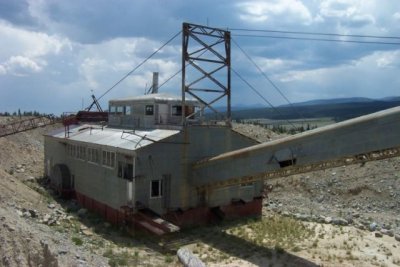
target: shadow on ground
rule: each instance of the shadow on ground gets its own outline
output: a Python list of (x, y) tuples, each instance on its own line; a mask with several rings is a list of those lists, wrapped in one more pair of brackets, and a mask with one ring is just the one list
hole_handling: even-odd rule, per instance
[(78, 216), (78, 211), (81, 207), (73, 200), (67, 200), (57, 197), (48, 186), (43, 179), (39, 184), (55, 201), (59, 203), (68, 214), (73, 216), (78, 219), (80, 223), (106, 240), (115, 244), (120, 247), (127, 247), (159, 252), (165, 256), (173, 254), (183, 245), (194, 244), (200, 242), (229, 255), (249, 262), (258, 266), (300, 266), (311, 267), (319, 265), (297, 256), (279, 247), (271, 248), (261, 246), (242, 238), (229, 234), (224, 231), (230, 227), (246, 224), (247, 220), (224, 221), (217, 224), (181, 230), (181, 232), (169, 234), (161, 237), (142, 231), (120, 226), (113, 226), (106, 222), (103, 218), (92, 212), (88, 212), (82, 216)]

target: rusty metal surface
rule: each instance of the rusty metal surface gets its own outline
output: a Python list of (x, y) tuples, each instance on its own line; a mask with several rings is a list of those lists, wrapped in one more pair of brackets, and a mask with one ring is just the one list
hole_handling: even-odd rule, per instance
[(317, 163), (295, 166), (291, 166), (276, 170), (267, 172), (258, 173), (253, 175), (236, 178), (228, 179), (224, 181), (217, 182), (202, 186), (197, 187), (198, 191), (203, 192), (209, 190), (214, 190), (218, 188), (226, 187), (239, 184), (253, 182), (261, 180), (265, 180), (271, 178), (283, 177), (287, 176), (332, 168), (347, 165), (357, 164), (366, 162), (370, 161), (379, 160), (400, 156), (400, 147), (396, 147), (394, 148), (384, 149), (382, 150), (369, 152), (341, 158), (332, 160), (317, 162)]
[(0, 126), (0, 137), (6, 136), (30, 130), (35, 128), (47, 126), (46, 125), (56, 124), (57, 120), (54, 116), (38, 116), (40, 117), (35, 117), (27, 119), (15, 121), (7, 124), (1, 125)]

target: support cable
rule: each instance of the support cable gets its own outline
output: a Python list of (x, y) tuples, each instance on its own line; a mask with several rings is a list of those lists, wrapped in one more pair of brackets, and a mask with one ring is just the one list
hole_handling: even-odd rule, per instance
[(389, 42), (369, 41), (348, 40), (331, 39), (317, 38), (293, 37), (285, 36), (262, 35), (250, 34), (249, 34), (233, 34), (230, 36), (243, 37), (247, 37), (266, 38), (281, 39), (298, 40), (315, 41), (336, 42), (349, 43), (368, 44), (389, 45), (400, 45), (400, 42)]
[[(283, 93), (279, 88), (265, 73), (251, 57), (246, 53), (236, 41), (232, 38), (233, 43), (237, 46), (246, 57), (257, 69), (260, 73), (273, 87), (289, 104), (298, 115), (303, 119), (303, 115), (297, 110), (291, 102)], [(304, 122), (305, 121), (301, 122), (304, 123)]]
[(303, 35), (307, 35), (326, 36), (345, 37), (364, 38), (385, 39), (396, 39), (400, 40), (400, 36), (387, 36), (367, 35), (362, 35), (346, 34), (328, 33), (314, 32), (294, 31), (273, 30), (264, 29), (252, 29), (238, 28), (229, 29), (232, 31), (256, 32), (278, 33), (288, 34)]
[[(168, 78), (160, 85), (159, 86), (158, 88), (160, 88), (167, 83), (176, 76), (182, 72), (182, 69), (179, 69), (178, 71)], [(198, 57), (201, 57), (206, 51), (207, 53), (207, 50), (203, 50), (205, 51), (202, 51)], [(184, 66), (188, 67), (189, 65), (189, 63), (185, 63), (187, 64)]]
[(180, 31), (172, 37), (160, 47), (156, 50), (144, 60), (133, 69), (124, 76), (119, 80), (111, 87), (97, 99), (98, 101), (108, 93), (120, 83), (124, 80), (151, 58), (167, 45), (171, 42), (178, 36), (181, 34), (181, 31)]
[[(276, 107), (272, 105), (272, 103), (265, 98), (259, 91), (246, 80), (233, 68), (231, 66), (231, 71), (241, 80), (252, 90), (263, 100), (275, 111), (280, 115), (284, 116), (283, 115)], [(295, 124), (292, 122), (286, 119), (285, 120), (287, 123), (288, 121), (288, 124), (292, 125), (293, 128), (296, 128)]]

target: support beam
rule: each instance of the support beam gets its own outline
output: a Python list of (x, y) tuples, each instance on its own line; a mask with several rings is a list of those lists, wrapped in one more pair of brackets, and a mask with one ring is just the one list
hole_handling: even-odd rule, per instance
[[(225, 30), (187, 23), (183, 23), (182, 40), (182, 104), (185, 105), (186, 93), (194, 97), (204, 104), (202, 112), (206, 109), (208, 109), (220, 116), (227, 126), (231, 127), (231, 75), (230, 32)], [(219, 111), (212, 105), (219, 101), (219, 105), (226, 105), (226, 111)], [(185, 125), (188, 118), (183, 112), (182, 117), (182, 124)]]

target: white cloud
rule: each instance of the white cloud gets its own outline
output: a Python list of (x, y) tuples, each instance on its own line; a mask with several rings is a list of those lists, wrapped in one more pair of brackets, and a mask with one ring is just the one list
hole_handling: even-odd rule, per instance
[(6, 67), (0, 64), (0, 75), (3, 75), (7, 73)]
[[(87, 82), (90, 89), (95, 89), (102, 92), (111, 86), (134, 68), (161, 45), (161, 43), (145, 38), (117, 38), (96, 44), (84, 45), (80, 45), (80, 49), (76, 58), (79, 69), (80, 78)], [(126, 94), (142, 94), (145, 87), (151, 83), (152, 79), (152, 72), (157, 71), (160, 73), (160, 84), (165, 79), (173, 75), (180, 67), (180, 62), (175, 59), (179, 59), (180, 54), (177, 48), (167, 46), (156, 57), (150, 59), (122, 83), (118, 87), (115, 91), (120, 92), (120, 96)]]
[(398, 51), (377, 52), (373, 54), (376, 58), (376, 63), (377, 67), (382, 68), (391, 68), (397, 66), (395, 65), (400, 66), (399, 60), (400, 62), (400, 50), (396, 50)]
[(400, 12), (397, 12), (393, 14), (393, 18), (398, 21), (400, 22)]
[[(31, 72), (36, 73), (41, 71), (42, 70), (42, 66), (33, 60), (29, 58), (21, 56), (12, 56), (4, 65), (7, 70), (8, 71), (14, 74), (23, 74), (26, 72)], [(43, 62), (42, 65), (46, 65)]]
[(55, 36), (51, 36), (44, 33), (36, 32), (18, 28), (5, 22), (0, 20), (0, 36), (2, 36), (2, 40), (0, 44), (0, 60), (13, 55), (21, 55), (31, 57), (39, 57), (44, 56), (50, 54), (58, 54), (65, 48), (71, 50), (71, 44), (68, 39)]
[(44, 67), (48, 65), (47, 60), (48, 56), (60, 54), (63, 49), (71, 50), (73, 45), (66, 39), (55, 36), (51, 36), (43, 33), (21, 29), (0, 20), (0, 35), (2, 39), (0, 43), (0, 54), (1, 74), (22, 75), (27, 75), (31, 73), (37, 73), (42, 71)]
[(275, 72), (289, 69), (300, 64), (298, 61), (294, 60), (287, 60), (279, 58), (262, 58), (260, 57), (255, 59), (255, 60), (257, 64), (263, 71), (270, 72)]
[(273, 1), (247, 1), (236, 5), (240, 11), (239, 18), (242, 20), (255, 23), (259, 22), (263, 22), (268, 20), (273, 17), (281, 16), (283, 20), (288, 20), (294, 22), (298, 22), (302, 23), (307, 24), (311, 23), (312, 19), (311, 13), (305, 5), (301, 1), (295, 0), (282, 0), (278, 1), (277, 0)]
[(357, 11), (354, 1), (342, 0), (323, 0), (320, 4), (320, 14), (324, 17), (349, 17), (355, 14)]
[(338, 23), (342, 24), (345, 26), (355, 27), (359, 27), (371, 24), (375, 24), (376, 20), (374, 16), (370, 12), (373, 7), (365, 3), (365, 1), (355, 0), (323, 0), (320, 4), (318, 17), (320, 21), (326, 18), (337, 19)]

